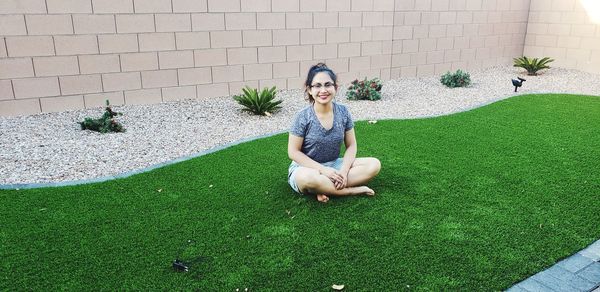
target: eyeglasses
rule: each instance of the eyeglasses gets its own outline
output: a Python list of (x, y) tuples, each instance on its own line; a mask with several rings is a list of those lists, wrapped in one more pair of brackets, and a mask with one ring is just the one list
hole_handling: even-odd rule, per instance
[(334, 83), (328, 82), (324, 83), (326, 84), (317, 83), (313, 85), (311, 85), (311, 88), (313, 88), (317, 90), (321, 90), (324, 86), (325, 89), (330, 89), (334, 87), (335, 86)]

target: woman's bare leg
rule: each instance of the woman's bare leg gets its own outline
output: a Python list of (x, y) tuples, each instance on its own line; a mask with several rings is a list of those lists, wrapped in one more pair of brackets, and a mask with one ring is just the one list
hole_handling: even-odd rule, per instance
[(347, 186), (349, 187), (365, 185), (369, 181), (378, 174), (381, 168), (381, 162), (376, 158), (369, 157), (367, 158), (356, 158), (349, 171), (347, 179)]
[(336, 189), (334, 183), (327, 177), (320, 174), (317, 170), (303, 167), (300, 167), (296, 172), (294, 177), (299, 189), (302, 193), (317, 194), (317, 199), (322, 202), (326, 202), (328, 199), (327, 195), (343, 196), (352, 195), (359, 195), (363, 194), (368, 195), (374, 195), (374, 191), (366, 186), (357, 186), (347, 187), (343, 189)]

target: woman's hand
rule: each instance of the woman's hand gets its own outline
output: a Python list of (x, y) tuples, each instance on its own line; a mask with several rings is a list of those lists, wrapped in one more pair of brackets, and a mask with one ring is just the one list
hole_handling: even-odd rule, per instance
[(321, 174), (326, 176), (333, 182), (336, 189), (342, 189), (338, 186), (340, 186), (344, 180), (343, 176), (335, 169), (330, 167), (325, 167), (319, 171)]
[(341, 182), (338, 184), (333, 184), (336, 185), (336, 189), (342, 189), (346, 187), (347, 187), (347, 172), (342, 171), (341, 170), (340, 175), (342, 178)]

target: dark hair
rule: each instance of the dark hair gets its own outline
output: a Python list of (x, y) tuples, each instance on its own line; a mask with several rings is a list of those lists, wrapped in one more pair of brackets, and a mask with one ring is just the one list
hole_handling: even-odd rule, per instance
[(312, 66), (309, 70), (305, 83), (305, 88), (306, 98), (310, 103), (314, 103), (314, 99), (310, 94), (308, 91), (316, 74), (321, 72), (325, 72), (329, 75), (333, 82), (335, 87), (337, 88), (337, 77), (335, 73), (329, 68), (327, 66), (325, 63), (319, 63), (317, 64)]

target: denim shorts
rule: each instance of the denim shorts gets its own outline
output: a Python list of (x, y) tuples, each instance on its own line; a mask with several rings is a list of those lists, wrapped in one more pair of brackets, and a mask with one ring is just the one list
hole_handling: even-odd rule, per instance
[[(295, 181), (295, 177), (294, 177), (297, 169), (301, 166), (294, 161), (292, 161), (288, 169), (288, 182), (291, 187), (295, 192), (300, 193), (301, 193)], [(328, 162), (322, 163), (320, 164), (327, 167), (331, 167), (337, 170), (340, 170), (342, 166), (343, 160), (343, 158), (338, 158), (335, 160), (330, 161)]]

